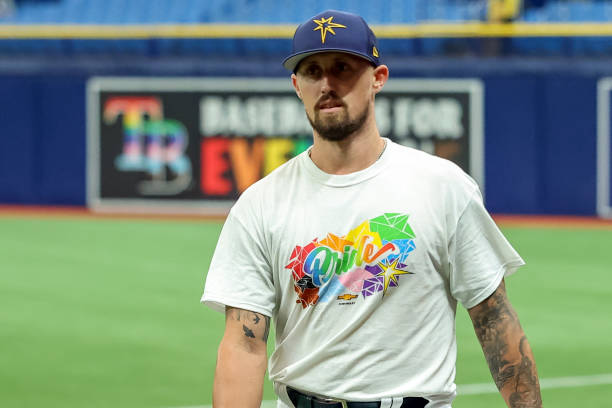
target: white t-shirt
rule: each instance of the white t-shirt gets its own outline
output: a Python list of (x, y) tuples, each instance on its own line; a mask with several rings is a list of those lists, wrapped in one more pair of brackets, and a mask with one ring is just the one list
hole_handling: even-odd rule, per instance
[(291, 406), (285, 389), (287, 385), (307, 393), (355, 401), (369, 401), (392, 397), (421, 396), (430, 400), (428, 408), (449, 407), (456, 394), (454, 381), (456, 357), (455, 318), (457, 300), (469, 309), (487, 298), (498, 286), (502, 279), (524, 263), (501, 233), (483, 206), (481, 195), (475, 182), (452, 162), (387, 141), (387, 147), (380, 159), (366, 169), (347, 175), (331, 175), (319, 170), (305, 151), (245, 191), (230, 212), (222, 231), (209, 269), (202, 301), (221, 312), (226, 304), (272, 316), (276, 329), (276, 346), (269, 363), (269, 375), (281, 400), (279, 407)]

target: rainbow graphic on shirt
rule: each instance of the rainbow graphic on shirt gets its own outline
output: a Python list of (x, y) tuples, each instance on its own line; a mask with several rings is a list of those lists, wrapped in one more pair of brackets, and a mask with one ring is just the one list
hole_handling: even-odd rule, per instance
[(386, 213), (378, 217), (365, 221), (344, 236), (337, 236), (331, 233), (321, 240), (316, 238), (304, 246), (296, 246), (292, 252), (289, 263), (284, 267), (292, 271), (295, 290), (298, 296), (297, 302), (305, 308), (320, 302), (328, 302), (333, 300), (350, 301), (361, 296), (365, 298), (381, 292), (384, 297), (390, 288), (399, 286), (399, 280), (402, 275), (408, 275), (414, 273), (407, 270), (406, 259), (416, 248), (414, 241), (416, 237), (408, 222), (409, 215), (397, 213)]

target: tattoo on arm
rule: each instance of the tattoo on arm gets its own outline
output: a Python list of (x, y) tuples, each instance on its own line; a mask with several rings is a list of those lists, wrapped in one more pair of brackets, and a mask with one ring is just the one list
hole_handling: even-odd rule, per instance
[(541, 407), (541, 399), (536, 368), (530, 348), (515, 312), (507, 298), (503, 282), (493, 295), (469, 311), (476, 333), (481, 345), (492, 375), (497, 387), (501, 391), (507, 387), (510, 391), (508, 398), (509, 406), (513, 408)]
[(243, 325), (243, 329), (245, 336), (252, 338), (255, 338), (255, 336), (252, 330), (251, 330), (245, 325)]
[(506, 360), (504, 358), (508, 350), (508, 343), (502, 339), (506, 336), (507, 326), (507, 322), (515, 317), (509, 308), (507, 303), (503, 301), (504, 295), (497, 290), (486, 302), (481, 311), (473, 316), (473, 323), (478, 338), (481, 344), (492, 375), (498, 389), (501, 389), (509, 379), (513, 378), (515, 374), (515, 367)]
[(242, 327), (245, 337), (252, 338), (252, 339), (259, 338), (265, 342), (267, 342), (270, 328), (270, 317), (259, 313), (231, 307), (227, 307), (226, 312), (226, 319), (231, 319), (243, 323)]
[(529, 348), (527, 339), (524, 335), (520, 341), (519, 348), (521, 359), (520, 364), (518, 368), (517, 379), (509, 399), (511, 407), (522, 408), (528, 408), (532, 406), (540, 407), (542, 405), (541, 396), (539, 390), (539, 383), (534, 363)]

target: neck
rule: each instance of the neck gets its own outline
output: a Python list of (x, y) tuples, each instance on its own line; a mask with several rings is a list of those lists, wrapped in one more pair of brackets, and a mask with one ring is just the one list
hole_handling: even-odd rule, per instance
[(373, 117), (370, 117), (359, 130), (340, 141), (331, 141), (324, 139), (315, 132), (313, 136), (313, 146), (310, 152), (311, 160), (323, 171), (329, 174), (347, 174), (362, 170), (370, 166), (378, 160), (385, 146), (385, 142), (380, 136)]

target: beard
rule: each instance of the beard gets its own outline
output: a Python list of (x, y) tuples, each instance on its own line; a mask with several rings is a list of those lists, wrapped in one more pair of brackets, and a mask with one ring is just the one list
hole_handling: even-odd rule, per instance
[(368, 117), (370, 108), (369, 104), (366, 104), (362, 112), (357, 117), (350, 119), (346, 107), (336, 115), (330, 116), (323, 118), (321, 116), (318, 109), (315, 109), (314, 118), (313, 118), (307, 113), (307, 117), (313, 129), (325, 140), (337, 142), (345, 139), (363, 126)]

